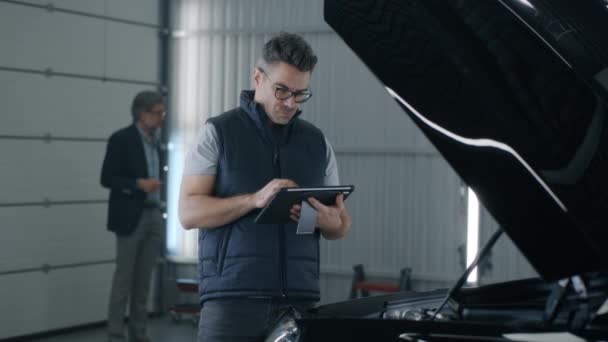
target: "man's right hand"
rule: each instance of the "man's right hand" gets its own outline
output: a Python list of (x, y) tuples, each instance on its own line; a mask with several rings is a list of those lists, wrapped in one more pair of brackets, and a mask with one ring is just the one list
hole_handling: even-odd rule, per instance
[(137, 179), (136, 184), (137, 188), (144, 192), (148, 193), (156, 191), (160, 188), (161, 183), (158, 179), (150, 178), (145, 178), (147, 179), (139, 178), (141, 179)]
[(254, 194), (253, 198), (254, 200), (254, 206), (257, 208), (261, 208), (265, 207), (268, 203), (281, 188), (290, 187), (295, 187), (299, 186), (293, 181), (288, 179), (274, 179), (271, 181), (260, 190)]

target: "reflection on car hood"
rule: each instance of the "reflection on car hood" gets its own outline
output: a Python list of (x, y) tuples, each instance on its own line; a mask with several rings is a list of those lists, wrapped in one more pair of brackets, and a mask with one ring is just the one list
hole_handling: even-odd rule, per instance
[(603, 0), (499, 0), (477, 1), (455, 0), (325, 0), (325, 19), (382, 82), (387, 90), (430, 140), (455, 170), (475, 191), (481, 201), (542, 277), (551, 280), (581, 273), (608, 269), (608, 124), (606, 117), (608, 97), (608, 3)]

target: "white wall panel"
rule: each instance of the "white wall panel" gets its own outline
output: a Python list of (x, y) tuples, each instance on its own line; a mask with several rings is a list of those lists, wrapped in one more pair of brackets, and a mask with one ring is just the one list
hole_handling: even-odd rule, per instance
[[(275, 32), (281, 29), (290, 30), (312, 30), (316, 31), (329, 30), (329, 26), (323, 21), (323, 1), (317, 0), (302, 1), (298, 0), (265, 0), (259, 1), (237, 0), (181, 0), (176, 2), (176, 8), (191, 8), (195, 10), (188, 13), (175, 12), (179, 23), (178, 29), (193, 33), (234, 34), (238, 32)], [(184, 20), (187, 16), (191, 20)]]
[[(107, 192), (99, 183), (101, 166), (107, 139), (112, 132), (131, 123), (130, 106), (136, 92), (156, 86), (101, 80), (105, 77), (149, 83), (158, 81), (159, 59), (159, 42), (158, 29), (118, 20), (159, 23), (158, 1), (82, 0), (51, 1), (0, 2), (0, 83), (3, 106), (3, 123), (0, 127), (0, 175), (0, 219), (3, 235), (0, 241), (0, 339), (63, 328), (105, 320), (115, 253), (115, 236), (106, 230)], [(38, 203), (46, 199), (53, 201), (101, 201), (96, 203), (61, 205), (13, 205), (21, 203)], [(31, 74), (19, 69), (44, 70), (49, 68), (66, 76)], [(89, 140), (23, 140), (45, 136), (64, 138), (84, 138)], [(26, 3), (55, 6), (55, 10), (27, 6)], [(109, 263), (73, 267), (69, 265), (101, 261)], [(44, 265), (51, 265), (50, 273), (35, 270)], [(80, 11), (86, 14), (67, 13), (61, 9)]]
[(159, 74), (159, 55), (158, 44), (159, 36), (158, 31), (149, 28), (120, 23), (107, 22), (107, 47), (106, 51), (107, 57), (107, 76), (117, 78), (151, 82), (157, 82)]
[[(57, 72), (154, 82), (158, 81), (158, 30), (146, 27), (86, 17), (58, 11), (47, 11), (35, 8), (4, 3), (0, 3), (0, 11), (5, 12), (0, 23), (0, 40), (4, 43), (0, 58), (0, 66), (7, 66), (40, 70), (49, 68)], [(19, 34), (14, 34), (14, 28), (22, 24), (18, 20), (26, 16), (33, 18), (27, 25), (19, 29)]]
[(104, 299), (108, 298), (109, 292), (111, 275), (115, 266), (112, 263), (95, 266), (54, 270), (48, 273), (39, 272), (9, 275), (1, 276), (0, 281), (0, 302), (3, 308), (0, 314), (0, 339), (67, 327), (80, 325), (104, 320), (107, 312), (107, 303)]
[(103, 75), (104, 37), (104, 21), (57, 12), (49, 12), (34, 8), (0, 2), (0, 39), (2, 46), (0, 53), (0, 66), (36, 69), (43, 69), (50, 68), (57, 72), (65, 72), (89, 75)]
[(158, 25), (159, 19), (159, 6), (157, 1), (143, 0), (130, 0), (126, 1), (122, 0), (107, 0), (107, 15), (111, 17), (121, 18), (155, 25)]
[[(109, 82), (96, 82), (88, 80), (60, 77), (47, 78), (40, 75), (0, 71), (0, 92), (3, 96), (3, 120), (0, 129), (0, 135), (31, 135), (38, 136), (48, 134), (60, 137), (77, 137), (106, 138), (119, 127), (125, 126), (131, 123), (130, 107), (132, 99), (136, 93), (142, 90), (142, 86)], [(83, 147), (93, 145), (83, 144)]]
[(82, 12), (112, 18), (121, 19), (143, 23), (154, 25), (158, 25), (159, 13), (159, 9), (156, 1), (144, 0), (130, 0), (126, 1), (122, 0), (26, 0), (27, 2), (46, 6), (49, 4), (58, 9), (62, 9)]
[(55, 8), (60, 9), (64, 9), (68, 10), (77, 11), (99, 15), (104, 15), (106, 12), (106, 6), (107, 0), (102, 1), (96, 0), (25, 0), (29, 3), (38, 5), (47, 6), (50, 4)]
[(346, 45), (335, 34), (304, 34), (319, 57), (319, 61), (311, 80), (311, 88), (314, 94), (310, 101), (303, 105), (304, 117), (321, 127), (327, 135), (331, 137), (333, 145), (352, 147), (384, 147), (415, 148), (433, 150), (429, 142), (385, 90), (381, 83)]
[[(66, 264), (101, 261), (114, 258), (115, 241), (114, 235), (106, 230), (106, 204), (82, 204), (80, 205), (60, 205), (48, 207), (20, 207), (0, 208), (0, 220), (3, 232), (2, 253), (0, 260), (0, 273), (15, 270), (40, 267), (44, 264), (56, 266)], [(3, 276), (0, 276), (0, 285), (3, 281)]]
[(83, 142), (79, 143), (58, 141), (47, 143), (40, 141), (16, 141), (10, 144), (4, 143), (0, 145), (0, 153), (3, 157), (0, 163), (0, 172), (3, 176), (0, 180), (0, 186), (3, 190), (0, 194), (0, 203), (23, 202), (34, 202), (49, 198), (54, 201), (86, 200), (107, 198), (107, 191), (101, 187), (99, 182), (101, 165), (105, 151), (105, 144), (97, 142)]

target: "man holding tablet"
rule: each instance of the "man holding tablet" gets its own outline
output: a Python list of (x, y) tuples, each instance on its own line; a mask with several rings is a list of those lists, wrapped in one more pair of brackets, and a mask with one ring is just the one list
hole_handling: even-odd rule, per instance
[(308, 83), (317, 58), (307, 42), (298, 35), (283, 32), (269, 40), (263, 47), (262, 55), (252, 73), (254, 90), (241, 92), (240, 106), (208, 120), (187, 157), (179, 200), (179, 219), (186, 229), (199, 228), (199, 291), (202, 306), (199, 327), (199, 341), (253, 341), (265, 336), (283, 311), (289, 307), (304, 309), (312, 307), (319, 299), (319, 238), (336, 239), (343, 237), (350, 229), (351, 219), (344, 205), (344, 194), (336, 195), (335, 205), (325, 205), (313, 198), (307, 200), (317, 213), (315, 234), (296, 234), (301, 207), (295, 204), (290, 210), (291, 222), (284, 224), (255, 224), (255, 218), (281, 188), (338, 185), (339, 179), (335, 156), (330, 144), (318, 128), (299, 118), (301, 112), (298, 107), (312, 96)]

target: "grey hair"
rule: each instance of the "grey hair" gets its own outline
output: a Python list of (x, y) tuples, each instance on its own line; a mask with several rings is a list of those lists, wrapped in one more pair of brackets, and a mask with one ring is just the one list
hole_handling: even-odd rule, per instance
[(283, 62), (292, 66), (302, 72), (312, 72), (317, 62), (317, 57), (308, 43), (298, 34), (281, 32), (264, 44), (261, 57), (258, 63), (258, 67), (264, 68), (265, 66), (280, 62)]
[(133, 121), (137, 121), (139, 113), (152, 110), (155, 105), (164, 103), (162, 95), (160, 93), (153, 91), (142, 91), (135, 96), (132, 103), (131, 110), (131, 114), (133, 118)]

